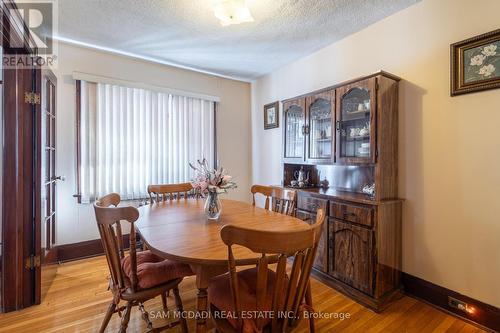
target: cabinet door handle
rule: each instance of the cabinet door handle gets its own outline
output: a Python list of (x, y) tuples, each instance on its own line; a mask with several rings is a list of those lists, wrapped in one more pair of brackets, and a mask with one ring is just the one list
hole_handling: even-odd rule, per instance
[(309, 134), (309, 126), (307, 125), (303, 125), (302, 128), (302, 134), (305, 135)]

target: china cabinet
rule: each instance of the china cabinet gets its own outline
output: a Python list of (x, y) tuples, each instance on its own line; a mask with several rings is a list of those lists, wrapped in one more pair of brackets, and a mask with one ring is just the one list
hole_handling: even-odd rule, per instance
[(296, 178), (297, 169), (307, 173), (309, 181), (304, 187), (298, 189), (296, 216), (308, 223), (313, 223), (318, 209), (323, 209), (329, 218), (319, 244), (313, 267), (313, 274), (325, 283), (378, 312), (383, 310), (401, 292), (401, 258), (402, 200), (398, 198), (397, 168), (398, 164), (398, 77), (385, 72), (380, 72), (304, 95), (283, 101), (284, 111), (283, 186), (288, 187), (299, 184)]

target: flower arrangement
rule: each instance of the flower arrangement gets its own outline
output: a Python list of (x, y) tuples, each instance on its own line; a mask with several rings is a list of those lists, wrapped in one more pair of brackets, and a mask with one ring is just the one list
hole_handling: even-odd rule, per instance
[(215, 169), (210, 168), (207, 160), (205, 158), (202, 160), (197, 160), (198, 166), (196, 166), (191, 163), (188, 164), (195, 172), (195, 176), (191, 183), (194, 189), (199, 193), (205, 197), (208, 193), (215, 193), (219, 194), (223, 193), (227, 193), (227, 190), (236, 188), (237, 184), (233, 181), (231, 176), (227, 174), (227, 172), (221, 165), (219, 168)]
[(207, 198), (206, 200), (204, 209), (208, 219), (214, 220), (218, 219), (222, 211), (222, 207), (218, 195), (222, 193), (227, 193), (227, 190), (236, 188), (237, 184), (233, 181), (231, 176), (227, 174), (225, 169), (222, 167), (215, 169), (210, 168), (207, 159), (197, 160), (198, 165), (197, 167), (190, 163), (189, 164), (191, 168), (195, 171), (195, 176), (191, 183), (196, 192)]

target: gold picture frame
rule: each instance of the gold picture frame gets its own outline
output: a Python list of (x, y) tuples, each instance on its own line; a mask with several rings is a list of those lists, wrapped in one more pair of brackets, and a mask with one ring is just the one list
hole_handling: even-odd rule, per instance
[(452, 44), (450, 48), (451, 56), (451, 96), (487, 90), (491, 89), (500, 88), (500, 29), (480, 35)]
[(279, 102), (278, 101), (264, 105), (264, 128), (265, 130), (269, 129), (278, 128), (279, 126)]

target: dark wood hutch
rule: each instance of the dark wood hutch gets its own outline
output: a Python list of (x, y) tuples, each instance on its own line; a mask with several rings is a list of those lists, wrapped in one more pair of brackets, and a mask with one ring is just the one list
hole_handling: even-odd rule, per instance
[(313, 224), (318, 207), (326, 210), (328, 218), (314, 265), (314, 274), (323, 281), (377, 312), (382, 310), (401, 291), (401, 240), (402, 200), (397, 198), (398, 190), (397, 172), (398, 168), (398, 83), (400, 78), (382, 71), (377, 73), (283, 101), (283, 186), (291, 187), (297, 171), (302, 168), (308, 176), (308, 183), (302, 188), (298, 188), (297, 217)]

